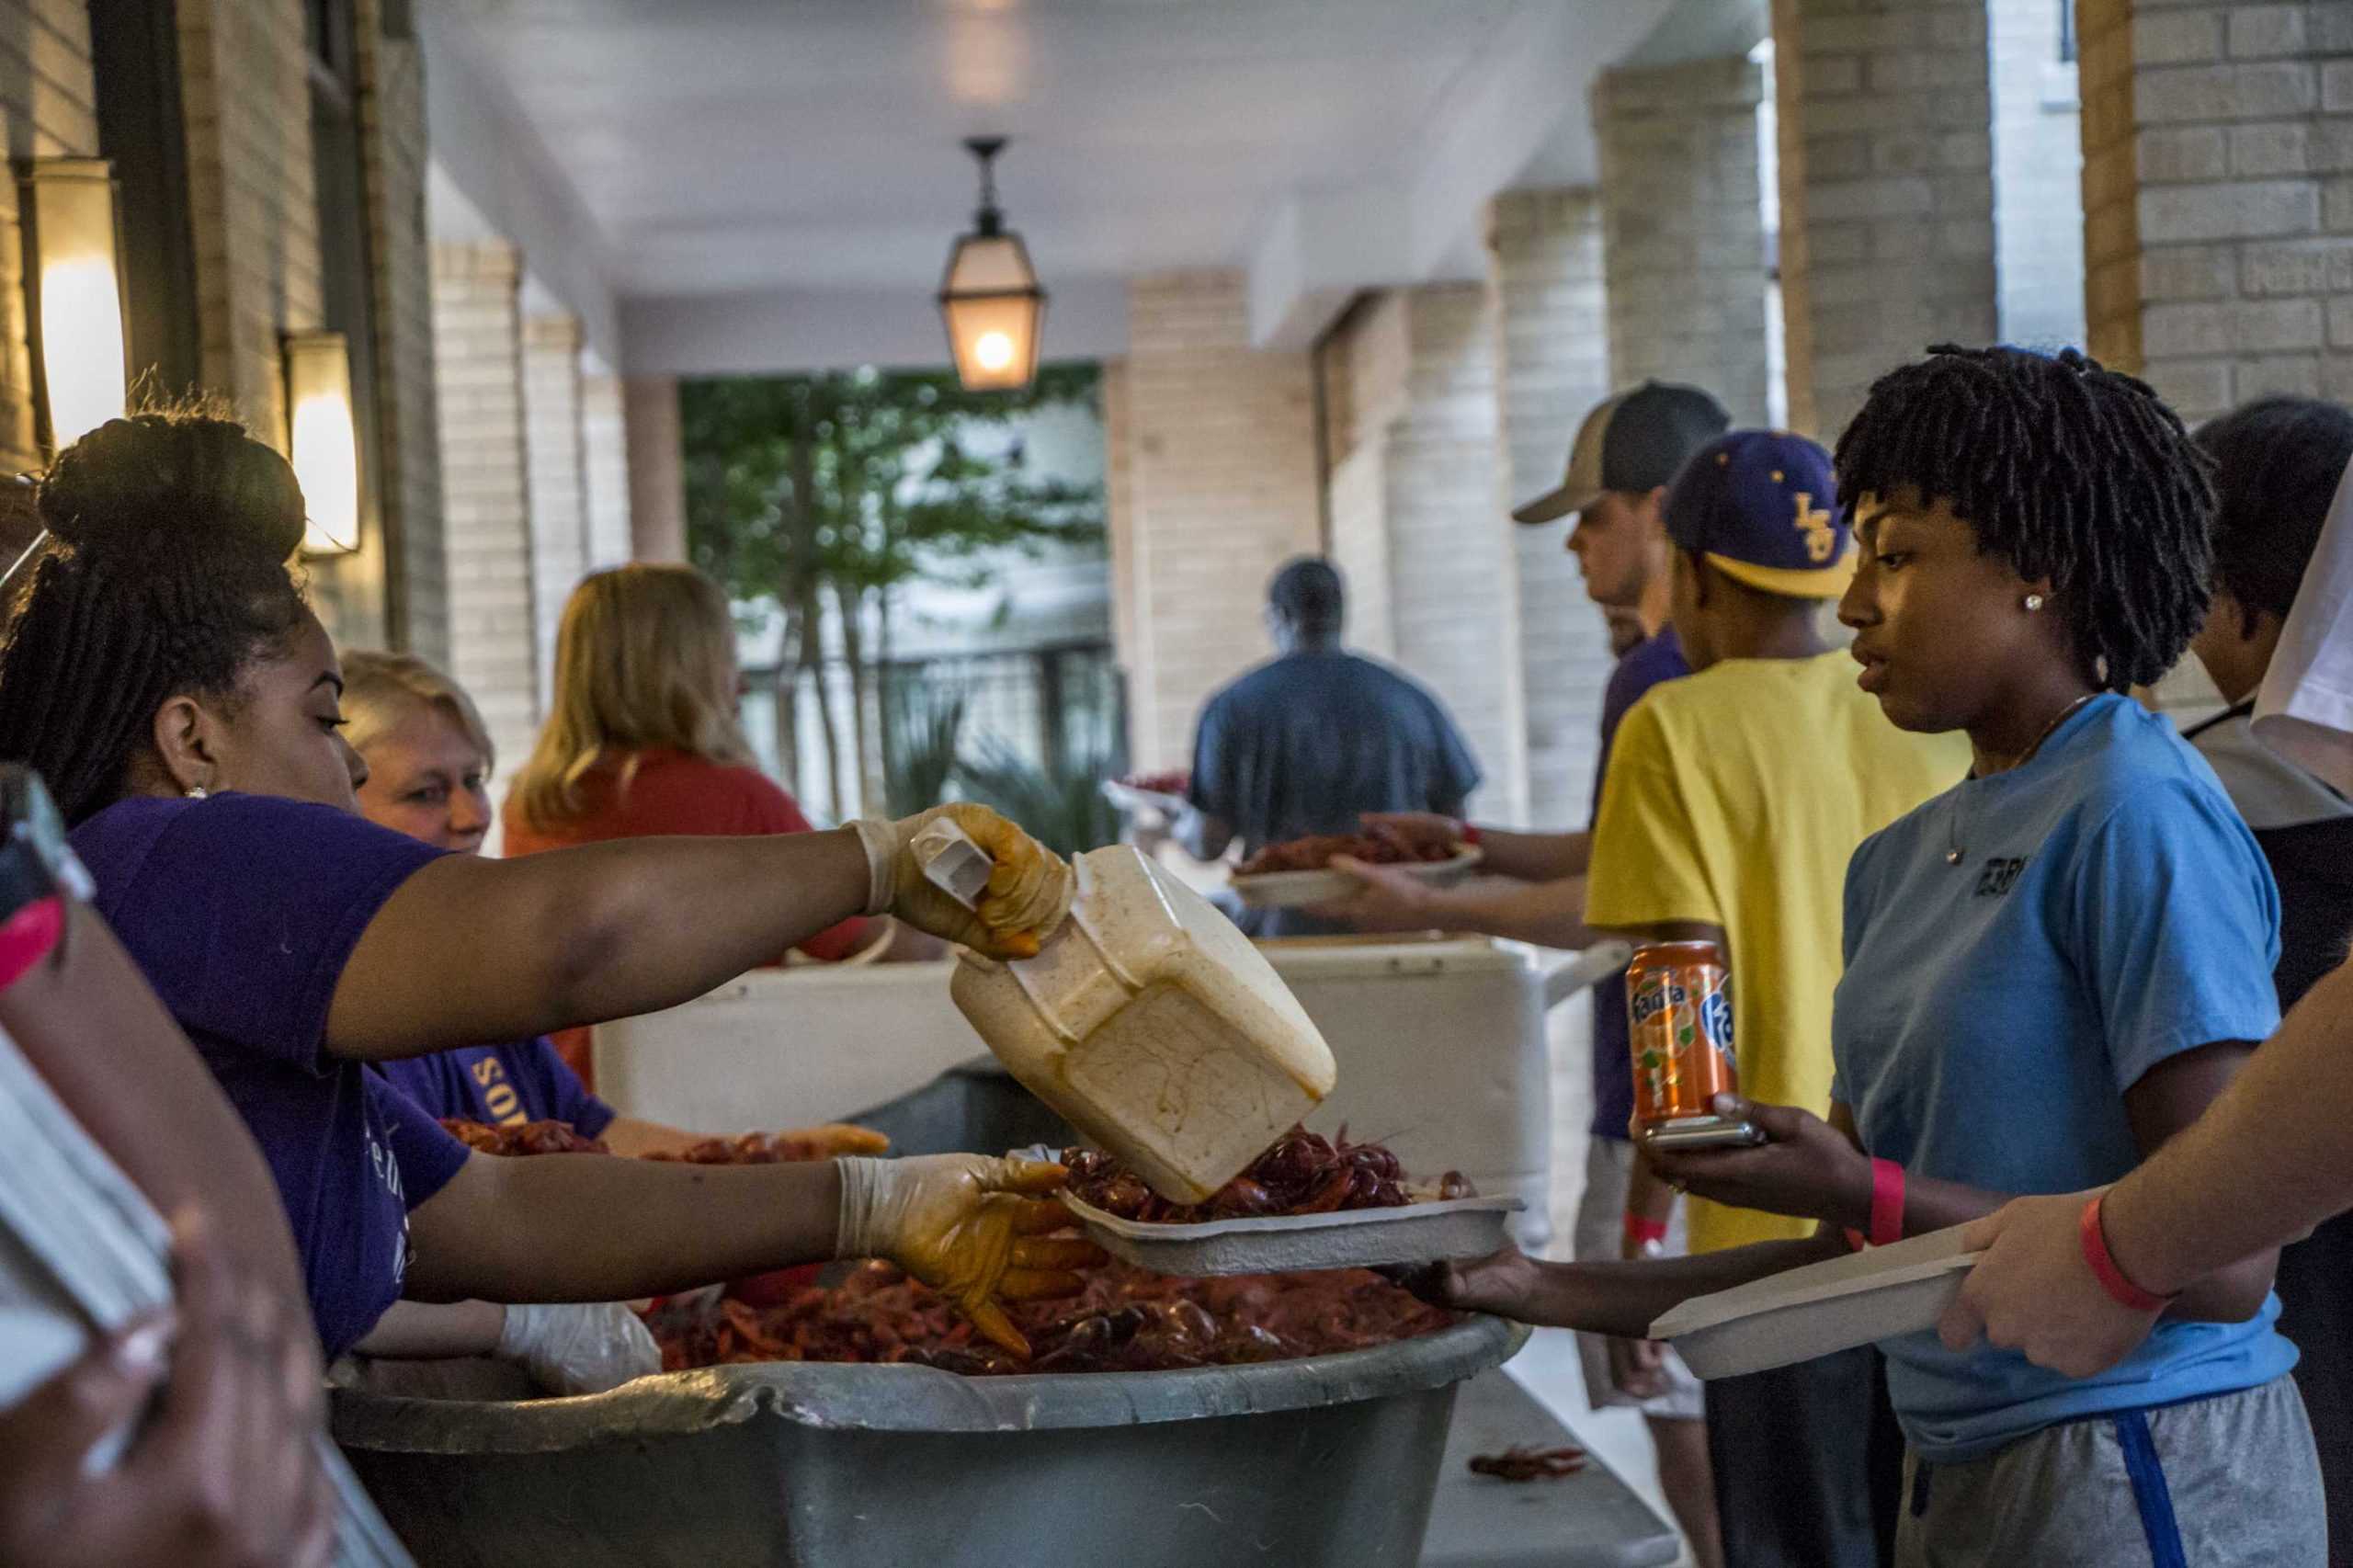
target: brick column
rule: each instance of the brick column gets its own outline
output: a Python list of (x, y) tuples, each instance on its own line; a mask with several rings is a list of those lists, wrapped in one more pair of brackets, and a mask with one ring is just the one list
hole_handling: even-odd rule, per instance
[(323, 312), (303, 9), (292, 0), (182, 0), (176, 7), (201, 334), (202, 372), (207, 392), (227, 397), (259, 438), (282, 448), (287, 437), (281, 341), (285, 331), (317, 327)]
[[(1599, 193), (1590, 189), (1512, 191), (1496, 199), (1490, 217), (1490, 251), (1499, 305), (1501, 416), (1508, 503), (1516, 506), (1559, 483), (1572, 437), (1583, 417), (1611, 391), (1603, 262), (1603, 222)], [(1612, 662), (1600, 614), (1585, 597), (1581, 574), (1564, 547), (1570, 522), (1523, 528), (1498, 517), (1516, 550), (1530, 822), (1539, 825), (1569, 828), (1589, 820), (1601, 697)]]
[(556, 632), (567, 597), (588, 565), (589, 545), (582, 415), (581, 329), (578, 319), (568, 315), (535, 315), (522, 321), (520, 343), (525, 448), (530, 523), (535, 662), (540, 709), (544, 711), (551, 691), (551, 671)]
[(1518, 821), (1526, 817), (1526, 713), (1523, 697), (1516, 542), (1507, 521), (1499, 366), (1500, 333), (1493, 294), (1482, 284), (1458, 284), (1384, 291), (1357, 312), (1327, 351), (1326, 381), (1345, 383), (1327, 401), (1348, 411), (1336, 424), (1330, 495), (1332, 553), (1351, 582), (1350, 643), (1390, 658), (1444, 700), (1486, 775), (1474, 807), (1483, 816)]
[(432, 261), (423, 217), (427, 158), (422, 52), (413, 36), (384, 37), (382, 0), (362, 0), (358, 7), (359, 104), (365, 181), (369, 206), (377, 366), (376, 407), (381, 484), (377, 505), (389, 553), (389, 642), (439, 663), (449, 660), (449, 570), (444, 528), (433, 352)]
[(1867, 11), (1849, 0), (1774, 0), (1775, 69), (1780, 156), (1781, 263), (1791, 426), (1830, 442), (1859, 407), (1872, 379), (1936, 341), (1990, 343), (1997, 332), (1986, 0), (1880, 0)]
[(1181, 766), (1189, 758), (1193, 725), (1201, 702), (1215, 687), (1270, 653), (1261, 619), (1266, 582), (1284, 559), (1319, 548), (1319, 502), (1312, 379), (1307, 354), (1256, 351), (1249, 346), (1242, 276), (1229, 270), (1162, 274), (1131, 283), (1130, 355), (1114, 372), (1111, 536), (1119, 651), (1130, 685), (1131, 756), (1139, 768)]
[(2201, 419), (2268, 392), (2353, 398), (2353, 5), (2240, 5), (2178, 9), (2139, 0), (2081, 0), (2080, 28), (2088, 331), (2095, 356), (2145, 375), (2187, 419)]
[(500, 775), (509, 775), (529, 748), (540, 716), (535, 676), (531, 538), (522, 396), (517, 254), (504, 244), (438, 244), (433, 246), (433, 301), (449, 569), (450, 672), (473, 696), (496, 746)]
[(626, 562), (632, 555), (629, 454), (622, 380), (612, 374), (585, 375), (581, 386), (581, 441), (585, 452), (587, 515), (588, 564), (594, 570)]
[(628, 497), (632, 557), (648, 561), (682, 561), (687, 558), (682, 443), (676, 380), (670, 377), (628, 377), (623, 382), (623, 395)]
[(1700, 385), (1722, 399), (1739, 424), (1762, 424), (1768, 412), (1767, 295), (1756, 116), (1763, 90), (1761, 70), (1743, 57), (1602, 73), (1593, 92), (1606, 230), (1611, 381), (1621, 386), (1653, 377)]

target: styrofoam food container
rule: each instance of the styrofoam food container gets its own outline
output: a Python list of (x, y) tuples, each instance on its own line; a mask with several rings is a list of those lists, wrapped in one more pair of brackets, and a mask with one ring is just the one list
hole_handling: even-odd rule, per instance
[(1061, 1197), (1092, 1241), (1123, 1261), (1169, 1276), (1196, 1277), (1404, 1265), (1491, 1255), (1506, 1244), (1507, 1218), (1526, 1207), (1518, 1197), (1477, 1198), (1407, 1204), (1402, 1207), (1177, 1224), (1142, 1222), (1118, 1218), (1064, 1192)]
[[(1001, 963), (967, 951), (960, 959), (950, 995), (984, 1042), (1025, 1086), (1172, 1202), (1199, 1203), (1236, 1175), (1318, 1106), (1336, 1083), (1336, 1064), (1321, 1033), (1265, 958), (1229, 918), (1132, 846), (1117, 846), (1079, 856), (1070, 915), (1034, 958)], [(959, 874), (942, 860), (926, 859), (926, 875), (944, 887)]]
[[(1294, 907), (1346, 899), (1358, 892), (1363, 884), (1345, 872), (1326, 869), (1259, 873), (1232, 878), (1231, 888), (1245, 905), (1260, 908)], [(1483, 851), (1475, 846), (1462, 845), (1454, 856), (1444, 861), (1406, 863), (1392, 867), (1434, 887), (1450, 887), (1466, 880), (1483, 860)]]
[(1101, 784), (1101, 793), (1115, 806), (1127, 811), (1149, 809), (1173, 819), (1181, 812), (1187, 803), (1185, 797), (1180, 794), (1141, 788), (1122, 780), (1108, 779)]
[(1697, 1376), (1712, 1379), (1764, 1370), (1934, 1327), (1981, 1254), (1961, 1250), (1961, 1227), (1953, 1227), (1781, 1273), (1738, 1288), (1687, 1301), (1652, 1324), (1651, 1337), (1670, 1342)]

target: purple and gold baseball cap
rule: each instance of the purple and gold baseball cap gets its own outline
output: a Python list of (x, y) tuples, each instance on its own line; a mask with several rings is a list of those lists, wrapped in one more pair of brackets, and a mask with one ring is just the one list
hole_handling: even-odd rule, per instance
[(1788, 432), (1749, 429), (1729, 432), (1696, 451), (1670, 487), (1663, 513), (1666, 531), (1677, 547), (1696, 552), (1733, 579), (1767, 593), (1799, 598), (1834, 598), (1843, 594), (1855, 571), (1856, 560), (1847, 517), (1836, 494), (1831, 453), (1810, 439)]
[(1606, 492), (1645, 493), (1670, 483), (1697, 447), (1728, 428), (1731, 416), (1715, 398), (1697, 387), (1648, 381), (1605, 400), (1586, 417), (1574, 439), (1562, 484), (1516, 509), (1511, 516), (1521, 524), (1543, 524), (1592, 506)]

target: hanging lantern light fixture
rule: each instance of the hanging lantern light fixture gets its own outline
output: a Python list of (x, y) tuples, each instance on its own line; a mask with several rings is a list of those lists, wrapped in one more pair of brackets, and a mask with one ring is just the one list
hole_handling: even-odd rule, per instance
[(973, 231), (960, 236), (950, 253), (939, 301), (960, 382), (968, 391), (1017, 390), (1028, 387), (1035, 377), (1046, 300), (1019, 234), (1006, 228), (995, 198), (992, 162), (1006, 142), (1003, 137), (969, 138), (964, 144), (980, 163), (980, 202)]

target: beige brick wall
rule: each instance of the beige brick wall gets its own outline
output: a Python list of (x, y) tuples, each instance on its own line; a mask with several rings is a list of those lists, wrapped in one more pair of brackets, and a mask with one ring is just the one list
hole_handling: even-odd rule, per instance
[(1201, 702), (1214, 688), (1270, 653), (1261, 622), (1265, 583), (1281, 561), (1319, 547), (1318, 480), (1309, 355), (1256, 351), (1249, 347), (1242, 277), (1232, 270), (1206, 270), (1143, 277), (1131, 282), (1130, 355), (1113, 375), (1121, 384), (1114, 462), (1122, 465), (1125, 505), (1113, 507), (1115, 586), (1131, 597), (1116, 620), (1127, 631), (1118, 652), (1129, 678), (1132, 757), (1140, 768), (1183, 765), (1189, 756), (1193, 723)]
[(1489, 287), (1474, 282), (1383, 291), (1348, 319), (1327, 363), (1345, 376), (1348, 414), (1329, 495), (1333, 553), (1351, 585), (1350, 643), (1388, 658), (1440, 698), (1478, 757), (1485, 778), (1472, 807), (1486, 818), (1519, 821), (1527, 816), (1527, 734), (1520, 653), (1516, 542), (1506, 519), (1496, 301)]
[(424, 207), (427, 159), (423, 60), (415, 39), (382, 37), (382, 0), (358, 0), (359, 115), (374, 287), (377, 380), (376, 400), (381, 488), (378, 506), (392, 552), (391, 642), (445, 665), (449, 656), (449, 571), (444, 526), (433, 350), (432, 268)]
[[(96, 156), (98, 151), (86, 7), (74, 0), (0, 0), (0, 47), (17, 69), (0, 78), (0, 115), (11, 159)], [(17, 183), (6, 178), (0, 187), (0, 460), (15, 472), (42, 466), (36, 440), (33, 386)]]
[(631, 556), (629, 458), (622, 381), (617, 375), (595, 374), (583, 377), (581, 387), (581, 437), (584, 449), (587, 515), (588, 564), (596, 569), (626, 562)]
[[(287, 439), (282, 344), (286, 334), (318, 328), (324, 310), (307, 49), (302, 0), (182, 0), (177, 9), (204, 387), (231, 404), (257, 437), (283, 449)], [(357, 119), (374, 288), (377, 434), (381, 461), (375, 504), (377, 525), (356, 553), (308, 562), (313, 599), (336, 639), (349, 645), (393, 644), (445, 659), (449, 651), (446, 551), (443, 543), (423, 198), (426, 153), (421, 57), (414, 40), (383, 38), (381, 0), (357, 0)]]
[(449, 671), (472, 694), (497, 748), (499, 775), (509, 776), (529, 749), (540, 715), (534, 671), (533, 562), (522, 392), (517, 257), (511, 246), (444, 243), (432, 246), (433, 315), (449, 571)]
[(1720, 396), (1741, 424), (1762, 424), (1768, 413), (1767, 294), (1756, 114), (1763, 89), (1761, 69), (1743, 57), (1602, 73), (1593, 92), (1605, 223), (1611, 374), (1620, 386), (1652, 378), (1699, 384)]
[(2187, 418), (2200, 419), (2268, 392), (2353, 398), (2353, 6), (2343, 3), (2168, 6), (2147, 0), (2083, 0), (2079, 8), (2090, 342), (2097, 356), (2145, 375)]
[(322, 310), (303, 0), (179, 0), (178, 14), (204, 377), (209, 391), (230, 398), (258, 437), (282, 448), (286, 438), (281, 338), (286, 332), (318, 327)]
[(568, 315), (534, 315), (522, 321), (520, 345), (528, 501), (530, 519), (535, 667), (540, 711), (544, 711), (550, 697), (555, 636), (566, 597), (586, 569), (590, 556), (580, 360), (583, 335), (577, 319)]
[(1938, 340), (1988, 343), (1997, 332), (1986, 0), (1774, 0), (1775, 74), (1780, 142), (1781, 255), (1791, 426), (1830, 441), (1857, 410), (1874, 377)]
[[(1571, 441), (1585, 415), (1611, 391), (1604, 278), (1601, 200), (1594, 189), (1513, 191), (1496, 199), (1490, 216), (1490, 252), (1499, 305), (1501, 417), (1508, 502), (1518, 505), (1559, 483)], [(1601, 617), (1585, 596), (1581, 574), (1563, 546), (1571, 523), (1566, 519), (1536, 528), (1506, 523), (1517, 555), (1529, 820), (1540, 826), (1571, 827), (1589, 820), (1601, 695), (1613, 663)]]

